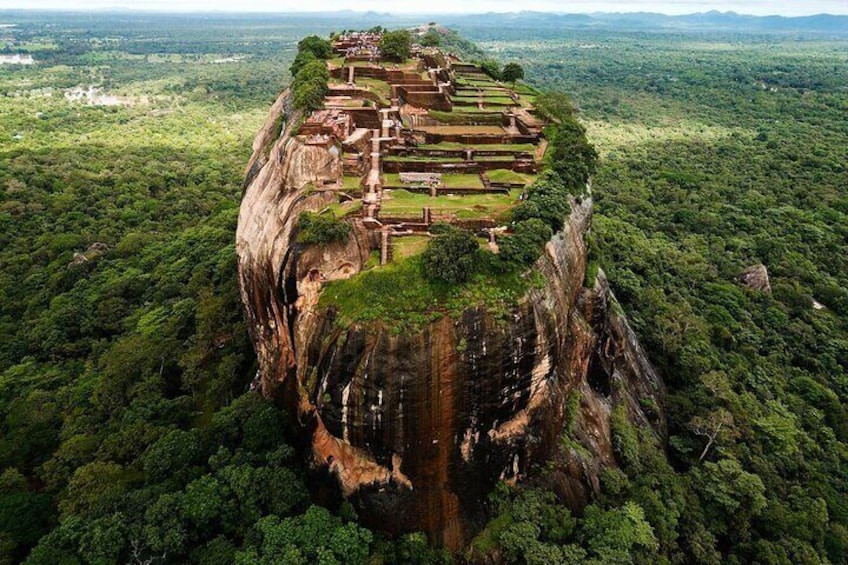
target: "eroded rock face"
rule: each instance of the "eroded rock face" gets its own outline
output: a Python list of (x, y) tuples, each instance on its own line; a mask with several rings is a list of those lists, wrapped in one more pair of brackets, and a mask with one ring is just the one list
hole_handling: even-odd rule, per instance
[(286, 105), (283, 94), (256, 140), (240, 214), (237, 239), (241, 288), (260, 365), (263, 393), (278, 400), (295, 416), (314, 470), (331, 477), (369, 526), (393, 533), (424, 529), (435, 541), (457, 549), (485, 523), (484, 499), (498, 480), (520, 480), (552, 459), (556, 464), (552, 477), (565, 502), (580, 509), (598, 488), (600, 470), (615, 463), (609, 416), (613, 407), (623, 403), (632, 422), (663, 432), (662, 385), (615, 303), (601, 272), (591, 290), (583, 287), (586, 265), (585, 235), (591, 223), (592, 200), (574, 201), (564, 229), (549, 242), (534, 268), (545, 277), (546, 285), (529, 291), (505, 318), (481, 309), (469, 309), (456, 319), (445, 317), (413, 333), (394, 334), (381, 323), (340, 327), (333, 311), (316, 307), (323, 281), (352, 276), (361, 270), (378, 241), (357, 222), (348, 243), (306, 249), (292, 241), (298, 213), (324, 207), (333, 197), (313, 188), (341, 175), (339, 159), (323, 148), (302, 145), (286, 131), (276, 140), (273, 130)]
[(768, 272), (766, 266), (762, 264), (757, 264), (747, 267), (740, 276), (741, 282), (751, 289), (767, 293), (771, 292), (770, 282)]

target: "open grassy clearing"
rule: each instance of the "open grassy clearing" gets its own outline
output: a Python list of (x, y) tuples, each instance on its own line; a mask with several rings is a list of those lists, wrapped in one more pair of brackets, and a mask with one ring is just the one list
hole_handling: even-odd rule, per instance
[(378, 95), (379, 95), (387, 104), (391, 96), (391, 86), (386, 82), (378, 79), (368, 78), (361, 78), (355, 77), (355, 85), (366, 87), (370, 90)]
[(475, 107), (456, 107), (453, 112), (444, 112), (431, 110), (429, 114), (433, 118), (444, 124), (451, 126), (479, 126), (483, 125), (500, 126), (503, 119), (503, 110), (494, 111), (490, 109), (479, 109)]
[(458, 79), (458, 84), (464, 84), (472, 86), (495, 87), (503, 87), (500, 84), (490, 79), (480, 78), (474, 78), (462, 77)]
[(483, 162), (511, 162), (515, 160), (515, 156), (512, 154), (504, 154), (506, 155), (482, 156), (475, 157), (474, 161)]
[(484, 100), (482, 96), (475, 96), (452, 96), (451, 101), (455, 103), (460, 102), (467, 102), (476, 103), (481, 102)]
[(538, 175), (524, 173), (520, 173), (507, 169), (497, 169), (486, 172), (490, 182), (495, 183), (506, 183), (515, 184), (522, 183), (526, 185), (532, 184), (538, 177)]
[(425, 250), (431, 238), (425, 235), (413, 235), (409, 236), (393, 237), (391, 241), (393, 256), (392, 254), (393, 261), (397, 261), (420, 254)]
[[(493, 121), (502, 119), (501, 117), (505, 108), (502, 106), (492, 106), (481, 108), (474, 106), (455, 106), (452, 112), (446, 115), (439, 115), (437, 119), (451, 123), (463, 120), (479, 120), (482, 116)], [(431, 116), (434, 114), (431, 111)]]
[(475, 174), (442, 174), (442, 182), (446, 188), (466, 188), (483, 189), (484, 185), (479, 175)]
[(500, 90), (460, 90), (451, 98), (456, 99), (482, 99), (486, 100), (499, 99), (507, 99), (512, 100), (508, 90), (504, 89)]
[(451, 195), (432, 197), (427, 194), (414, 193), (401, 189), (384, 191), (381, 203), (381, 216), (403, 218), (421, 218), (423, 207), (430, 207), (433, 213), (446, 214), (456, 214), (458, 219), (475, 219), (492, 218), (502, 222), (508, 220), (510, 211), (517, 203), (521, 190), (513, 189), (507, 194), (489, 193), (485, 194)]
[(416, 131), (427, 133), (445, 135), (496, 135), (505, 133), (503, 127), (491, 125), (462, 126), (452, 125), (443, 125), (439, 126), (423, 126), (415, 127)]
[[(464, 158), (458, 157), (401, 156), (388, 156), (382, 159), (384, 163), (419, 163), (423, 165), (429, 163), (440, 163), (444, 164), (451, 163), (462, 163), (466, 162)], [(510, 162), (515, 160), (515, 155), (511, 153), (506, 153), (502, 155), (482, 156), (476, 156), (472, 161), (487, 162)]]
[[(483, 189), (484, 185), (479, 175), (475, 174), (443, 174), (441, 178), (444, 185), (447, 188)], [(393, 173), (387, 173), (383, 175), (383, 185), (388, 187), (411, 186), (421, 186), (425, 183), (403, 183), (399, 174)]]
[(497, 85), (473, 85), (466, 83), (458, 83), (456, 86), (456, 92), (468, 95), (467, 93), (481, 93), (494, 95), (503, 94), (510, 92), (510, 89)]
[(357, 176), (344, 176), (343, 179), (343, 185), (346, 190), (357, 190), (361, 189), (362, 178)]
[(485, 96), (483, 99), (485, 104), (505, 104), (510, 105), (515, 104), (515, 100), (509, 96)]
[(385, 157), (382, 159), (384, 163), (398, 162), (409, 163), (458, 163), (463, 161), (463, 159), (452, 157), (444, 157), (412, 156), (391, 155)]
[(497, 143), (487, 144), (465, 144), (453, 142), (443, 142), (436, 144), (426, 144), (418, 145), (417, 148), (427, 150), (446, 150), (473, 149), (482, 151), (515, 152), (535, 152), (536, 146), (530, 143), (516, 144), (501, 144)]

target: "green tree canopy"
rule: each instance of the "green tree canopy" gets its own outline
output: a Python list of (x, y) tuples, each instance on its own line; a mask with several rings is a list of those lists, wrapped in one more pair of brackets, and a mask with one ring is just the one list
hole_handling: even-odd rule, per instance
[(519, 64), (514, 62), (510, 62), (504, 66), (501, 74), (502, 80), (513, 83), (520, 79), (523, 79), (525, 75), (523, 67)]
[(346, 241), (351, 231), (351, 226), (346, 222), (336, 218), (330, 214), (317, 214), (305, 212), (298, 217), (298, 234), (297, 238), (298, 242), (305, 244), (311, 244), (324, 245), (336, 242)]
[(306, 112), (310, 112), (322, 108), (324, 104), (324, 98), (328, 90), (328, 83), (330, 76), (325, 62), (316, 59), (308, 62), (299, 70), (291, 86), (293, 106)]
[(500, 257), (508, 269), (522, 269), (532, 264), (539, 258), (542, 248), (550, 239), (553, 233), (550, 226), (537, 217), (532, 217), (516, 223), (513, 235), (501, 238), (499, 242)]
[(404, 29), (384, 33), (381, 39), (380, 48), (383, 58), (397, 62), (402, 62), (409, 58), (411, 54), (412, 36), (409, 30)]
[(298, 52), (303, 53), (307, 52), (312, 54), (316, 59), (327, 59), (331, 57), (333, 53), (333, 48), (331, 42), (316, 35), (312, 35), (306, 37), (298, 42)]
[(441, 43), (441, 36), (436, 30), (431, 28), (420, 38), (419, 42), (422, 46), (429, 47), (438, 47)]
[(461, 283), (469, 280), (475, 269), (477, 256), (479, 252), (479, 245), (475, 237), (469, 232), (456, 228), (451, 228), (431, 241), (428, 245), (422, 256), (424, 268), (428, 277), (438, 278), (453, 284)]

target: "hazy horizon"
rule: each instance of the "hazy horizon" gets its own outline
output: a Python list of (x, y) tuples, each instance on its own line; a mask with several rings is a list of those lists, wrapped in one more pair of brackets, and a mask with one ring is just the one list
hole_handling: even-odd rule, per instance
[(262, 0), (188, 0), (176, 3), (168, 0), (149, 0), (142, 9), (126, 0), (84, 0), (76, 2), (57, 0), (31, 0), (22, 7), (20, 0), (0, 0), (0, 10), (98, 11), (123, 10), (138, 12), (203, 13), (218, 12), (241, 13), (257, 12), (288, 13), (313, 13), (346, 11), (367, 12), (372, 11), (391, 14), (479, 14), (491, 12), (508, 13), (531, 11), (554, 13), (625, 13), (650, 12), (671, 15), (681, 15), (711, 11), (732, 12), (745, 15), (764, 16), (768, 15), (801, 16), (821, 14), (848, 15), (848, 3), (844, 0), (826, 0), (774, 2), (769, 0), (727, 0), (719, 1), (685, 0), (670, 1), (656, 0), (604, 0), (597, 2), (582, 1), (564, 2), (548, 0), (528, 0), (520, 4), (521, 10), (516, 10), (515, 0), (469, 0), (459, 3), (448, 0), (432, 0), (426, 3), (427, 10), (416, 9), (417, 5), (410, 8), (406, 4), (372, 0), (315, 0), (306, 9), (301, 2)]

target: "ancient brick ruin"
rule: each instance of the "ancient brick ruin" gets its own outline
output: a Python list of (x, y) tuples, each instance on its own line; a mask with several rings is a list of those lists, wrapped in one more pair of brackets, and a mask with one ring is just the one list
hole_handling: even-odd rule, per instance
[[(361, 214), (364, 227), (382, 232), (381, 264), (390, 260), (393, 238), (426, 233), (435, 221), (446, 221), (479, 231), (506, 230), (507, 210), (520, 200), (523, 189), (536, 178), (547, 143), (541, 133), (544, 123), (533, 114), (533, 90), (525, 86), (511, 88), (488, 77), (479, 66), (465, 62), (438, 49), (413, 45), (412, 58), (400, 64), (382, 60), (380, 49), (381, 34), (354, 32), (341, 35), (332, 42), (336, 57), (328, 61), (331, 79), (323, 109), (310, 113), (297, 132), (300, 142), (340, 152), (343, 160), (343, 176), (319, 187), (321, 191), (338, 190), (342, 216)], [(492, 194), (491, 214), (476, 201), (464, 207), (462, 197)], [(415, 194), (430, 194), (433, 204), (417, 206), (413, 212), (404, 202)]]

